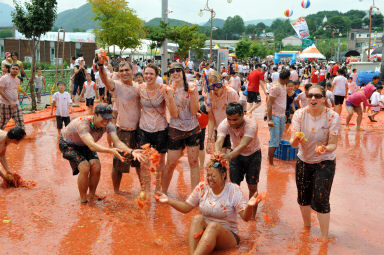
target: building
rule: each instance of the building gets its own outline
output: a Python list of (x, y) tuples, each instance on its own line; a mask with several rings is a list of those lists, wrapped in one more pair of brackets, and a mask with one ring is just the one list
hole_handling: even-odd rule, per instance
[[(226, 48), (235, 47), (239, 40), (212, 40), (212, 47), (216, 46), (214, 45), (219, 45), (220, 48)], [(210, 40), (206, 40), (205, 43), (206, 47), (210, 47)]]
[[(364, 51), (368, 50), (369, 44), (369, 30), (359, 29), (352, 29), (348, 34), (348, 50), (355, 50), (359, 52), (361, 54), (365, 55)], [(376, 48), (382, 46), (382, 42), (381, 40), (383, 36), (383, 32), (378, 32), (376, 36)], [(375, 36), (375, 33), (372, 29), (371, 38), (371, 49), (373, 48)]]
[(291, 36), (287, 37), (283, 39), (282, 38), (282, 43), (283, 47), (288, 46), (302, 46), (302, 42), (301, 39), (300, 39), (296, 36)]

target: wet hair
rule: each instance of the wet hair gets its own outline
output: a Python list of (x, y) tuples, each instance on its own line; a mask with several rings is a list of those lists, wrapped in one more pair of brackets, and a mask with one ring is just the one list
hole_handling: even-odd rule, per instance
[(129, 66), (132, 71), (132, 68), (133, 70), (132, 65), (131, 63), (126, 61), (123, 61), (119, 63), (118, 66), (118, 72), (122, 66), (123, 67), (127, 65)]
[(149, 63), (148, 65), (144, 67), (144, 71), (148, 68), (152, 68), (155, 72), (156, 75), (159, 75), (160, 71), (159, 73), (159, 68), (153, 63)]
[(376, 88), (376, 90), (383, 89), (383, 86), (382, 85), (378, 85)]
[(243, 107), (240, 103), (236, 102), (231, 102), (231, 104), (230, 102), (226, 108), (226, 114), (231, 116), (237, 114), (240, 116), (242, 116), (244, 111)]
[(223, 154), (219, 153), (214, 153), (211, 157), (206, 169), (208, 169), (212, 167), (218, 169), (218, 171), (222, 174), (226, 174), (224, 180), (227, 180), (228, 165), (228, 161), (224, 158)]
[(372, 80), (379, 79), (379, 76), (375, 75), (372, 79)]
[(15, 63), (11, 65), (11, 68), (15, 66), (16, 67), (20, 70), (20, 66), (17, 64)]
[(173, 62), (170, 67), (170, 69), (177, 68), (181, 68), (182, 72), (181, 70), (182, 73), (184, 85), (184, 89), (187, 93), (188, 92), (189, 86), (189, 85), (187, 81), (185, 71), (183, 67), (180, 63), (176, 62)]
[(8, 65), (4, 65), (4, 67), (7, 69), (7, 73), (10, 73), (10, 67), (12, 66)]
[(279, 77), (281, 80), (285, 80), (289, 78), (290, 76), (290, 71), (286, 69), (285, 69), (281, 71)]
[(316, 88), (320, 90), (323, 97), (326, 97), (326, 92), (324, 88), (325, 87), (323, 87), (319, 85), (312, 85), (309, 89), (309, 90), (312, 89)]
[(305, 85), (305, 90), (309, 90), (313, 85), (310, 83), (309, 83)]
[(215, 71), (211, 71), (208, 75), (208, 80), (210, 76), (211, 77), (214, 77), (217, 81), (218, 82), (222, 81), (222, 77), (219, 72)]
[(141, 76), (143, 79), (143, 74), (141, 72), (137, 72), (139, 73), (136, 73), (134, 77), (135, 79), (139, 76)]
[(62, 85), (66, 86), (66, 83), (63, 81), (58, 81), (57, 84), (57, 86)]
[(7, 137), (8, 139), (15, 140), (19, 141), (24, 138), (26, 134), (25, 130), (21, 127), (20, 126), (16, 126), (12, 128), (7, 132)]

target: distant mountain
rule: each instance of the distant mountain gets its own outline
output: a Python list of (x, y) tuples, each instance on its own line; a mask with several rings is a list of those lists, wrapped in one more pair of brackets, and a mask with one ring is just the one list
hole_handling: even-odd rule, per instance
[[(214, 18), (213, 21), (213, 27), (222, 28), (224, 26), (225, 20), (223, 19), (218, 18)], [(210, 22), (208, 21), (209, 22), (198, 24), (201, 26), (210, 26)]]
[[(193, 24), (186, 21), (175, 19), (168, 19), (168, 24), (169, 22), (170, 26), (180, 26), (184, 24), (189, 25), (189, 26), (193, 25)], [(160, 18), (154, 18), (145, 23), (148, 26), (159, 26), (162, 19)]]
[(54, 26), (58, 28), (63, 28), (67, 31), (72, 31), (77, 28), (78, 29), (85, 30), (92, 29), (96, 27), (96, 24), (92, 18), (93, 14), (91, 10), (90, 4), (85, 4), (76, 9), (70, 9), (62, 12), (58, 14)]
[(14, 25), (12, 23), (11, 12), (14, 11), (14, 7), (13, 9), (10, 5), (4, 3), (0, 3), (0, 26), (10, 26)]
[(257, 19), (259, 20), (254, 20), (244, 21), (245, 26), (250, 25), (248, 24), (252, 24), (256, 25), (261, 22), (268, 26), (270, 26), (273, 22), (276, 19)]

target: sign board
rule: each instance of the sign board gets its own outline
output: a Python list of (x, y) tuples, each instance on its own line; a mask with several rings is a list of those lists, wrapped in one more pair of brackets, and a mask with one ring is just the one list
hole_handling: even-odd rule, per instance
[(314, 42), (312, 40), (308, 39), (303, 39), (302, 42), (302, 47), (305, 48), (312, 46)]

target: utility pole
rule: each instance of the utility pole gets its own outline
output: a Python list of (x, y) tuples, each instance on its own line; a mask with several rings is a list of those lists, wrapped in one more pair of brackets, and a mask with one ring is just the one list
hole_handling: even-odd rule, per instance
[[(161, 74), (164, 75), (164, 73), (167, 69), (168, 59), (168, 40), (166, 37), (163, 43), (162, 52), (161, 70)], [(168, 24), (168, 0), (162, 0), (162, 18), (165, 24)]]
[(338, 38), (338, 54), (337, 59), (339, 63), (340, 60), (340, 54), (341, 40), (342, 39)]

